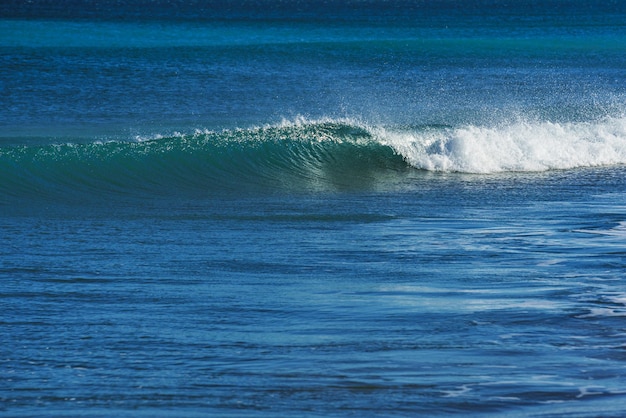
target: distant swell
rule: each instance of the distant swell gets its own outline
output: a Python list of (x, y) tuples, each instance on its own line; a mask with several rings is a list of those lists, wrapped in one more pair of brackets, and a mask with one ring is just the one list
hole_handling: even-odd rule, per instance
[(188, 190), (206, 192), (236, 190), (337, 190), (363, 187), (376, 188), (403, 181), (414, 169), (441, 172), (479, 173), (520, 172), (626, 164), (626, 118), (608, 118), (600, 121), (572, 123), (519, 122), (493, 127), (468, 126), (452, 127), (441, 126), (399, 127), (369, 126), (349, 120), (296, 121), (270, 126), (214, 132), (210, 131), (126, 142), (122, 141), (11, 147), (0, 148), (0, 192), (6, 197), (27, 195), (34, 196), (69, 195), (87, 191), (100, 194), (153, 192), (170, 193)]

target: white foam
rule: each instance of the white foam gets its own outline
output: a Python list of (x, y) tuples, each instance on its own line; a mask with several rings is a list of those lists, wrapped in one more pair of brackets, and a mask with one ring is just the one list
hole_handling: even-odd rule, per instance
[(576, 317), (581, 318), (586, 318), (607, 317), (626, 317), (626, 311), (614, 308), (590, 308), (588, 314), (580, 315)]
[(606, 394), (606, 390), (603, 386), (599, 386), (593, 385), (595, 386), (590, 386), (580, 387), (579, 390), (579, 394), (575, 397), (580, 398), (587, 396), (599, 395)]
[(431, 171), (481, 173), (542, 171), (548, 170), (626, 164), (626, 117), (608, 118), (592, 122), (571, 122), (567, 123), (523, 121), (492, 127), (485, 127), (470, 125), (461, 127), (418, 131), (397, 131), (381, 128), (375, 133), (380, 137), (382, 142), (390, 146), (410, 164), (417, 168)]
[(617, 225), (612, 228), (608, 229), (581, 229), (573, 230), (576, 232), (591, 234), (611, 236), (621, 238), (626, 237), (626, 221), (620, 221)]

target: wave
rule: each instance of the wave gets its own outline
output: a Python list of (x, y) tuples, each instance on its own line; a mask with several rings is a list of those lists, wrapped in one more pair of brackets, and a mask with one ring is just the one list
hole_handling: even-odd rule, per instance
[(117, 141), (0, 148), (0, 193), (7, 195), (64, 195), (86, 190), (100, 193), (141, 192), (176, 193), (186, 191), (276, 190), (280, 189), (301, 190), (336, 189), (369, 185), (384, 178), (386, 174), (407, 170), (407, 163), (392, 148), (379, 142), (365, 127), (340, 121), (327, 121), (310, 122), (300, 121), (256, 128), (227, 130), (219, 132), (201, 131), (186, 135), (179, 134), (152, 138), (137, 138), (133, 141)]
[(626, 164), (626, 118), (609, 118), (591, 122), (561, 123), (520, 121), (496, 127), (466, 126), (421, 126), (405, 127), (373, 126), (347, 119), (307, 120), (301, 119), (269, 126), (219, 131), (202, 131), (151, 138), (137, 138), (132, 141), (118, 141), (15, 146), (0, 148), (0, 191), (4, 196), (69, 194), (89, 190), (100, 193), (155, 192), (254, 190), (337, 190), (362, 187), (373, 188), (406, 182), (410, 175), (420, 171), (478, 173), (524, 172)]

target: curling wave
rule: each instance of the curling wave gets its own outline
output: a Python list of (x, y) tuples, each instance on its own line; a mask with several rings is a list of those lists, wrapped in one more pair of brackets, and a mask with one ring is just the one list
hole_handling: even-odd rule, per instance
[(102, 193), (156, 192), (169, 193), (187, 190), (201, 191), (289, 189), (337, 189), (371, 184), (391, 173), (408, 169), (407, 163), (388, 146), (381, 143), (366, 128), (339, 121), (285, 123), (275, 126), (214, 132), (209, 131), (128, 142), (119, 141), (15, 147), (0, 149), (0, 192), (9, 195), (44, 195), (67, 194), (83, 191)]
[(349, 120), (299, 120), (270, 126), (214, 132), (206, 131), (126, 142), (120, 141), (8, 147), (0, 148), (0, 191), (4, 196), (70, 194), (86, 190), (104, 193), (145, 191), (169, 193), (173, 191), (260, 190), (276, 189), (323, 190), (363, 187), (386, 187), (393, 182), (405, 181), (408, 173), (420, 170), (444, 172), (476, 173), (521, 172), (626, 164), (626, 118), (607, 118), (601, 121), (570, 123), (535, 122), (524, 121), (496, 127), (464, 126), (459, 127), (439, 126), (397, 127), (371, 126)]

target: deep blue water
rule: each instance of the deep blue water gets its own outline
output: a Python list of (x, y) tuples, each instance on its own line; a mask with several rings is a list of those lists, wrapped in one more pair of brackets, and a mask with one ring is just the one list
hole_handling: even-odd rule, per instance
[(0, 415), (9, 416), (460, 416), (619, 417), (626, 405), (626, 3), (614, 1), (320, 1), (37, 1), (4, 1), (0, 6), (0, 360)]

